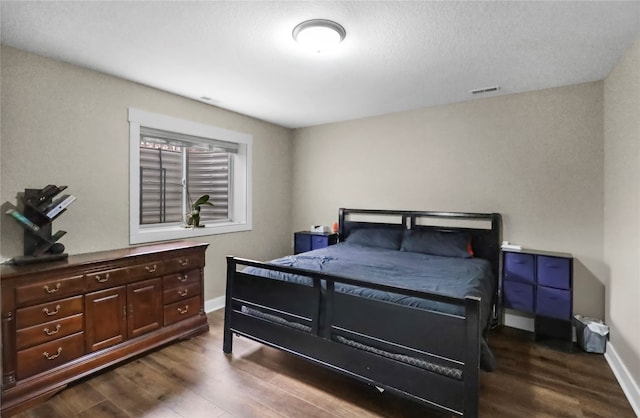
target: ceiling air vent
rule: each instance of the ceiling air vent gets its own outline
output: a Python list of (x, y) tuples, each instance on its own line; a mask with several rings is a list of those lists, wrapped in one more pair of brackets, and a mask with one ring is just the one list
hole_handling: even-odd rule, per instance
[(493, 87), (489, 87), (472, 90), (470, 92), (475, 95), (476, 94), (481, 94), (498, 91), (500, 87), (498, 86), (491, 86)]

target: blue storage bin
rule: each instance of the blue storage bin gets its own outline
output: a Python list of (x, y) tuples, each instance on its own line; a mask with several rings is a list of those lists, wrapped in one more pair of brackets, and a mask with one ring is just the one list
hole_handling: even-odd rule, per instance
[(294, 244), (294, 251), (297, 255), (297, 253), (306, 252), (311, 250), (311, 235), (302, 233), (295, 233)]
[(512, 280), (516, 280), (525, 282), (534, 283), (535, 279), (534, 269), (535, 265), (533, 255), (516, 253), (509, 252), (505, 254), (504, 261), (504, 278)]
[(539, 315), (555, 318), (569, 320), (571, 319), (571, 292), (567, 290), (563, 290), (541, 286), (537, 287), (536, 305), (535, 312)]
[(534, 308), (533, 303), (534, 299), (533, 294), (533, 286), (522, 282), (512, 281), (503, 281), (503, 290), (504, 306), (507, 308), (529, 312), (533, 312)]
[(571, 260), (567, 258), (563, 258), (544, 256), (537, 256), (537, 280), (539, 285), (562, 289), (570, 289), (571, 285), (570, 281), (571, 275), (570, 266)]
[(312, 235), (311, 238), (311, 249), (313, 250), (327, 247), (328, 245), (329, 238), (328, 236), (316, 235)]

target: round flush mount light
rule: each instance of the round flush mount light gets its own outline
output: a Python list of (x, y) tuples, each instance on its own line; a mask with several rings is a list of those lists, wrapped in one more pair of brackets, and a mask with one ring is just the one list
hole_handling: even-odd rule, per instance
[(311, 19), (303, 22), (297, 25), (293, 30), (292, 34), (294, 39), (301, 45), (319, 53), (337, 46), (346, 36), (346, 31), (341, 25), (333, 21), (324, 19)]

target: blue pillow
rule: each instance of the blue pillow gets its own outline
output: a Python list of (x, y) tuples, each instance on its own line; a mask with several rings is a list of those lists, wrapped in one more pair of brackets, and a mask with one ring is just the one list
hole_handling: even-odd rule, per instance
[(346, 243), (359, 244), (365, 246), (373, 247), (396, 250), (400, 249), (403, 233), (403, 229), (379, 228), (359, 228), (351, 231), (346, 239)]
[(420, 253), (448, 257), (467, 258), (471, 258), (473, 254), (471, 248), (470, 235), (462, 232), (445, 232), (425, 230), (407, 230), (404, 235), (401, 247), (401, 251)]

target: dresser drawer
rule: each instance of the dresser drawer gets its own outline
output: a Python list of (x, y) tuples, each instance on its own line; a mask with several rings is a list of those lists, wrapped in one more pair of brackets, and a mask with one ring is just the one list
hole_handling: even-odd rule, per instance
[(16, 376), (18, 380), (34, 375), (59, 366), (84, 354), (84, 334), (81, 332), (46, 343), (24, 350), (18, 351), (17, 358)]
[(505, 280), (503, 283), (503, 292), (504, 306), (507, 308), (530, 312), (534, 311), (534, 289), (533, 285), (516, 281)]
[(187, 272), (181, 273), (176, 273), (163, 277), (163, 286), (165, 290), (168, 289), (187, 285), (193, 283), (200, 283), (200, 278), (201, 278), (199, 269), (195, 269)]
[(16, 310), (16, 328), (20, 329), (60, 319), (84, 312), (84, 300), (83, 296), (77, 296), (25, 308)]
[(84, 318), (82, 313), (76, 315), (26, 328), (21, 329), (17, 331), (16, 344), (18, 350), (40, 344), (82, 331), (84, 328)]
[(189, 298), (200, 294), (200, 282), (191, 283), (171, 288), (165, 288), (163, 295), (163, 302), (165, 305), (171, 303)]
[(537, 281), (539, 285), (562, 289), (570, 289), (571, 285), (570, 281), (571, 275), (570, 264), (571, 266), (571, 259), (567, 258), (552, 257), (546, 256), (537, 256)]
[(165, 306), (164, 311), (164, 325), (166, 326), (196, 315), (199, 313), (200, 307), (200, 296), (195, 296), (195, 297), (171, 304)]
[(126, 283), (128, 279), (128, 269), (123, 268), (101, 271), (95, 273), (87, 274), (86, 279), (87, 289), (90, 291), (102, 289), (109, 287), (115, 287)]
[(529, 254), (524, 254), (508, 252), (504, 256), (504, 277), (511, 280), (515, 280), (532, 283), (535, 281), (534, 256)]
[(191, 269), (195, 269), (203, 267), (205, 262), (203, 254), (196, 254), (170, 259), (165, 262), (165, 274), (175, 272), (187, 270)]
[(567, 290), (563, 290), (545, 287), (543, 286), (538, 286), (537, 290), (536, 305), (536, 314), (548, 317), (570, 320), (571, 316), (572, 305), (571, 298), (571, 292)]
[(67, 277), (51, 280), (44, 281), (34, 284), (24, 286), (16, 287), (15, 292), (15, 298), (17, 306), (31, 303), (57, 299), (63, 296), (65, 296), (84, 292), (85, 286), (84, 277), (80, 274), (79, 276)]
[(136, 265), (129, 268), (129, 280), (135, 280), (157, 277), (165, 273), (164, 265), (164, 261), (155, 261), (152, 262)]

